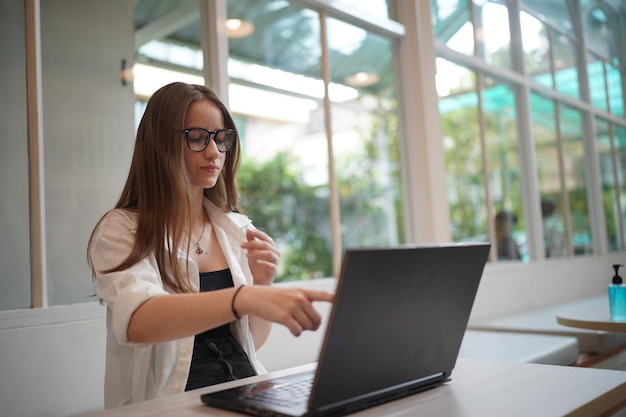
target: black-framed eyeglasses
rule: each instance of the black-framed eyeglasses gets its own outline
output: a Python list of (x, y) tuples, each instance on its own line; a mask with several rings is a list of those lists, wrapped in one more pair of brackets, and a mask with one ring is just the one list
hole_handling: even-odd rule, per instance
[(232, 147), (237, 135), (236, 131), (229, 129), (221, 129), (213, 131), (202, 128), (192, 128), (188, 129), (184, 129), (183, 131), (186, 137), (188, 147), (191, 151), (198, 152), (205, 151), (212, 137), (218, 149), (222, 153), (227, 152)]

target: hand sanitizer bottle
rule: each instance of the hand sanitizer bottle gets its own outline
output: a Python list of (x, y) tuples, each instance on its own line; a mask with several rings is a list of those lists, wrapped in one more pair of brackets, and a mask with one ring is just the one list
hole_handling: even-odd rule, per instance
[(626, 321), (626, 285), (623, 284), (622, 278), (619, 274), (619, 268), (624, 265), (618, 264), (614, 264), (613, 267), (615, 271), (615, 274), (612, 279), (612, 283), (608, 285), (609, 304), (611, 320), (616, 321)]

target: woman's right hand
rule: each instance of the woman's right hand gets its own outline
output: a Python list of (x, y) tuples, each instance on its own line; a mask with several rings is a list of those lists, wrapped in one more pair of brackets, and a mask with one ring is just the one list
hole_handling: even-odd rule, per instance
[(257, 316), (269, 321), (285, 325), (293, 335), (298, 336), (305, 330), (315, 330), (320, 326), (322, 318), (312, 304), (316, 301), (333, 302), (334, 294), (323, 291), (298, 288), (282, 288), (254, 285), (241, 288), (234, 302), (233, 307), (240, 315), (249, 314)]

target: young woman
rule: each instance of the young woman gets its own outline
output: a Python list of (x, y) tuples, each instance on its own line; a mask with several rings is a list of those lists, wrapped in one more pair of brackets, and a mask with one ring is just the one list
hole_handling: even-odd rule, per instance
[(88, 261), (94, 277), (97, 295), (107, 306), (107, 337), (105, 383), (105, 407), (118, 406), (265, 372), (255, 355), (268, 336), (272, 322), (283, 324), (295, 335), (319, 328), (321, 317), (313, 306), (313, 301), (332, 301), (332, 294), (318, 291), (272, 287), (280, 254), (273, 240), (265, 233), (255, 228), (247, 217), (239, 212), (238, 194), (235, 180), (240, 154), (238, 134), (230, 113), (213, 91), (204, 86), (174, 83), (161, 87), (149, 100), (138, 130), (130, 171), (119, 201), (96, 225), (88, 245)]

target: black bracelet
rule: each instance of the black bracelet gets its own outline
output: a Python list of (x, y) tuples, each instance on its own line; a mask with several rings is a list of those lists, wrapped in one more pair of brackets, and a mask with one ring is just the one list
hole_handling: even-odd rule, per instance
[(237, 320), (241, 319), (241, 317), (237, 312), (235, 308), (235, 300), (237, 296), (243, 287), (245, 287), (245, 285), (240, 285), (236, 290), (231, 300), (231, 309), (233, 314)]

